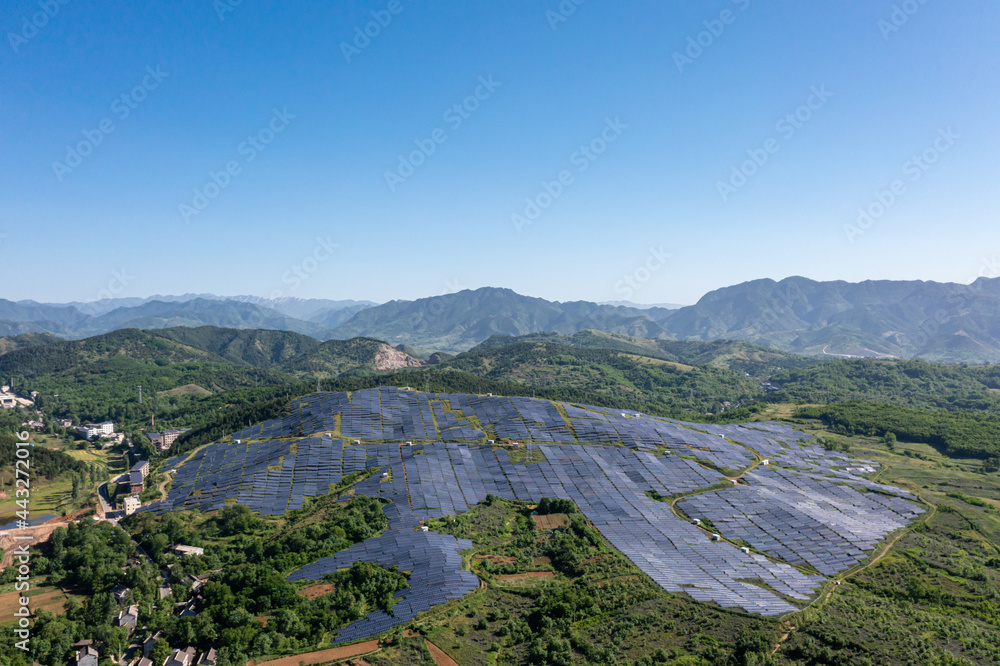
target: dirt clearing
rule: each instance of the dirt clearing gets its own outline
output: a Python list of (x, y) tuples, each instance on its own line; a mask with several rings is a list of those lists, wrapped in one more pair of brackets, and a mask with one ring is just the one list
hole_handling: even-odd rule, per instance
[(299, 595), (311, 600), (332, 592), (335, 590), (335, 586), (327, 583), (328, 584), (319, 584), (303, 588), (297, 592)]
[(570, 523), (567, 514), (557, 513), (552, 514), (532, 516), (537, 529), (548, 530), (567, 526)]
[[(320, 664), (370, 653), (380, 649), (379, 641), (373, 640), (361, 643), (314, 652), (297, 655), (260, 663), (255, 666), (299, 666), (300, 663), (309, 664)], [(254, 662), (250, 661), (247, 666), (254, 666)]]

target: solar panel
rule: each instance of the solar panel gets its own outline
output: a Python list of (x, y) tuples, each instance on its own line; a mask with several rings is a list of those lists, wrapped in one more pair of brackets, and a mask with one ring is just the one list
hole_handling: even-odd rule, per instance
[[(886, 534), (907, 524), (922, 512), (908, 492), (864, 479), (878, 464), (826, 451), (786, 424), (706, 425), (596, 407), (517, 397), (422, 393), (386, 387), (346, 393), (318, 392), (293, 401), (287, 416), (248, 427), (233, 436), (239, 443), (209, 445), (185, 462), (178, 457), (167, 462), (179, 466), (168, 498), (140, 509), (157, 513), (183, 509), (218, 510), (229, 497), (265, 515), (278, 515), (304, 506), (308, 498), (324, 494), (345, 475), (373, 468), (386, 470), (357, 484), (356, 494), (382, 497), (390, 528), (385, 533), (292, 573), (292, 580), (313, 579), (362, 559), (411, 571), (410, 587), (399, 592), (392, 616), (378, 611), (340, 630), (337, 642), (373, 636), (439, 603), (462, 596), (476, 587), (475, 575), (461, 569), (461, 552), (472, 544), (444, 535), (414, 529), (421, 520), (462, 513), (489, 495), (537, 502), (543, 496), (571, 499), (603, 535), (664, 589), (748, 612), (774, 616), (797, 609), (788, 599), (807, 601), (827, 578), (863, 560)], [(667, 497), (704, 490), (676, 503), (689, 516), (710, 520), (724, 538), (713, 542), (708, 533), (675, 515), (668, 503), (651, 500), (650, 494)], [(508, 449), (482, 445), (488, 432), (524, 443), (525, 462), (513, 462)], [(748, 470), (737, 486), (715, 469)], [(760, 552), (743, 552), (725, 539), (744, 540)], [(810, 565), (822, 575), (807, 575), (787, 563)], [(766, 588), (744, 582), (764, 580)]]

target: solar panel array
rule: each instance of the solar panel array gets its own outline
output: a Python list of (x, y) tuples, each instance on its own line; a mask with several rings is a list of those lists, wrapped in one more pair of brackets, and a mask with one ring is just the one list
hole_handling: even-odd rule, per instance
[[(331, 484), (339, 483), (343, 475), (344, 446), (342, 440), (328, 437), (312, 437), (307, 439), (261, 442), (254, 441), (238, 444), (213, 444), (201, 450), (179, 468), (167, 499), (141, 508), (159, 514), (167, 511), (196, 509), (206, 511), (221, 509), (229, 498), (236, 498), (237, 502), (265, 515), (280, 515), (289, 509), (301, 508), (305, 498), (329, 493)], [(362, 454), (361, 470), (367, 466), (367, 448), (350, 446), (347, 451), (358, 451)]]
[(708, 518), (726, 537), (744, 540), (759, 549), (793, 563), (810, 565), (825, 575), (833, 575), (862, 561), (884, 535), (906, 525), (918, 515), (916, 507), (908, 502), (891, 507), (878, 495), (858, 492), (852, 488), (778, 469), (761, 468), (748, 475), (750, 483), (724, 492), (700, 494), (680, 501), (677, 505), (691, 517)]
[(478, 587), (478, 577), (463, 568), (460, 551), (473, 548), (472, 542), (430, 531), (420, 531), (419, 522), (407, 501), (404, 483), (396, 484), (394, 479), (403, 477), (402, 460), (398, 453), (392, 462), (393, 482), (380, 482), (381, 477), (377, 475), (365, 480), (356, 487), (357, 494), (383, 498), (389, 502), (382, 507), (390, 525), (381, 535), (353, 545), (348, 549), (305, 566), (289, 576), (290, 580), (316, 580), (358, 561), (369, 561), (387, 567), (396, 566), (401, 570), (410, 572), (408, 587), (393, 594), (399, 601), (392, 606), (392, 614), (379, 610), (341, 629), (334, 642), (345, 642), (373, 636), (413, 619), (417, 614), (449, 600), (459, 599)]
[[(667, 590), (749, 612), (774, 615), (797, 609), (789, 600), (808, 600), (827, 578), (865, 558), (884, 535), (910, 522), (921, 512), (906, 492), (858, 476), (877, 469), (877, 463), (855, 460), (815, 445), (807, 437), (783, 424), (697, 425), (626, 411), (516, 397), (421, 393), (385, 387), (349, 393), (316, 393), (293, 402), (287, 415), (237, 432), (238, 444), (209, 445), (179, 467), (169, 498), (141, 510), (215, 509), (231, 498), (267, 515), (302, 507), (306, 498), (322, 494), (347, 474), (373, 468), (386, 469), (357, 485), (356, 493), (383, 498), (391, 527), (383, 534), (296, 571), (291, 579), (314, 579), (360, 559), (414, 571), (409, 588), (398, 593), (392, 615), (379, 611), (345, 628), (337, 637), (342, 641), (375, 635), (438, 603), (464, 595), (476, 586), (475, 576), (461, 569), (460, 551), (472, 545), (449, 536), (415, 530), (420, 520), (462, 513), (489, 495), (534, 502), (544, 496), (572, 499), (588, 519), (615, 546)], [(649, 498), (697, 492), (676, 504), (689, 516), (710, 520), (726, 538), (744, 540), (765, 554), (745, 553), (727, 541), (712, 542), (709, 534), (675, 514), (668, 503)], [(488, 433), (524, 442), (527, 462), (513, 462), (507, 449), (482, 445)], [(744, 470), (754, 465), (735, 486), (711, 467)], [(824, 575), (808, 575), (788, 563), (809, 565)]]

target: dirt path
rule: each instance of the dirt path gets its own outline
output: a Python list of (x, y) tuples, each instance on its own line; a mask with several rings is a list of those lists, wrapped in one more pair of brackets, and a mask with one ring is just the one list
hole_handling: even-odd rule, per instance
[(459, 664), (440, 648), (430, 641), (425, 639), (425, 643), (431, 654), (437, 666), (459, 666)]
[(308, 664), (320, 664), (332, 661), (358, 656), (380, 650), (379, 640), (372, 640), (361, 643), (309, 653), (285, 657), (257, 664), (253, 661), (248, 662), (247, 666), (297, 666), (301, 663)]
[(172, 476), (169, 474), (163, 474), (163, 479), (159, 485), (157, 490), (158, 494), (157, 500), (166, 498), (165, 488), (168, 483), (172, 480)]
[[(895, 543), (910, 531), (915, 523), (911, 523), (910, 525), (898, 531), (896, 535), (880, 547), (879, 552), (866, 563), (855, 570), (847, 572), (833, 580), (842, 582), (865, 571), (879, 562), (888, 555)], [(935, 505), (920, 498), (930, 508), (920, 522), (925, 522), (934, 516), (937, 510)], [(779, 640), (771, 652), (773, 656), (789, 637), (794, 628), (790, 628)], [(837, 588), (835, 584), (822, 597), (821, 605), (827, 603)], [(818, 598), (806, 608), (813, 606), (820, 599)]]

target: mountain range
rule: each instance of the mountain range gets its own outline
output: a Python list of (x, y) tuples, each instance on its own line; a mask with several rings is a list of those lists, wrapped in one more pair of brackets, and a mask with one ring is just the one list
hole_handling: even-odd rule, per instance
[(677, 308), (554, 301), (520, 295), (506, 288), (481, 288), (410, 301), (395, 300), (380, 305), (365, 301), (284, 298), (270, 299), (249, 296), (221, 297), (209, 294), (108, 300), (94, 303), (58, 304), (0, 300), (0, 336), (35, 333), (77, 339), (127, 328), (150, 329), (209, 326), (239, 329), (266, 329), (295, 332), (320, 341), (365, 337), (385, 341), (421, 356), (437, 351), (456, 353), (466, 351), (496, 336), (522, 336), (544, 332), (568, 336), (587, 330), (644, 339), (704, 341), (737, 340), (803, 355), (822, 356), (899, 357), (951, 362), (1000, 362), (1000, 278), (981, 278), (970, 285), (916, 281), (821, 282), (793, 276), (780, 281), (757, 280), (712, 291), (690, 306)]

